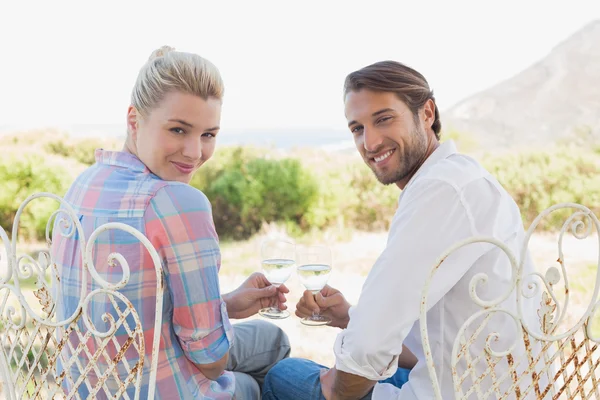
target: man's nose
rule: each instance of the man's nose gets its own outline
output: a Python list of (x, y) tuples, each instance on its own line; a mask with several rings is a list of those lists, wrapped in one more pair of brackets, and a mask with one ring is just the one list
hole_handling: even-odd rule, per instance
[(363, 131), (363, 135), (364, 139), (363, 143), (364, 147), (367, 152), (375, 152), (381, 147), (383, 139), (381, 135), (377, 131), (373, 129), (369, 129), (365, 127)]

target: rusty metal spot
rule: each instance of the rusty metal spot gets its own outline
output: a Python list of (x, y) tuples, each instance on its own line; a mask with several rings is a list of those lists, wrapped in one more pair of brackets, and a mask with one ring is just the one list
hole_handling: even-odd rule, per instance
[(512, 355), (513, 354), (509, 354), (506, 356), (513, 383), (517, 384), (515, 388), (515, 392), (517, 400), (521, 398), (520, 388), (518, 384), (519, 380), (516, 371), (514, 367), (514, 359)]
[(46, 288), (47, 287), (41, 287), (41, 288), (33, 292), (36, 298), (38, 298), (39, 302), (42, 306), (42, 310), (48, 315), (52, 312), (53, 305), (53, 301), (51, 296)]
[(119, 351), (117, 355), (114, 357), (112, 361), (116, 364), (120, 362), (128, 348), (130, 347), (133, 342), (134, 339), (132, 337), (128, 337), (123, 346)]
[(437, 263), (433, 269), (434, 271), (438, 269), (439, 269), (439, 268), (443, 263), (447, 257), (442, 258), (438, 263)]
[[(90, 398), (96, 398), (96, 394), (113, 398), (128, 397), (121, 392), (112, 393), (114, 386), (100, 383), (110, 378), (123, 386), (134, 385), (139, 391), (145, 357), (145, 338), (139, 317), (132, 303), (122, 293), (106, 287), (102, 289), (112, 299), (118, 299), (127, 309), (112, 302), (120, 319), (112, 321), (116, 330), (110, 333), (99, 330), (100, 336), (94, 336), (96, 328), (92, 322), (96, 316), (88, 315), (89, 306), (84, 311), (80, 305), (73, 315), (64, 317), (71, 321), (55, 328), (48, 323), (58, 321), (56, 314), (56, 303), (45, 280), (41, 278), (36, 283), (36, 287), (31, 291), (41, 306), (39, 315), (30, 315), (30, 309), (25, 310), (24, 328), (20, 328), (17, 321), (20, 314), (10, 315), (0, 308), (0, 330), (5, 358), (11, 365), (16, 364), (12, 372), (11, 381), (4, 383), (11, 385), (19, 398), (43, 399), (54, 398), (80, 398), (78, 387), (90, 387)], [(61, 281), (59, 267), (48, 253), (40, 251), (39, 266), (51, 275), (54, 284)], [(154, 266), (157, 274), (157, 306), (161, 302), (166, 281), (161, 265), (158, 261)], [(150, 386), (153, 390), (156, 376), (157, 348), (153, 349), (150, 345), (152, 352)], [(160, 343), (161, 309), (156, 308), (154, 341)], [(90, 304), (88, 296), (93, 285), (86, 285), (82, 290), (79, 304)], [(82, 255), (82, 269), (88, 276), (93, 264), (89, 256)], [(118, 343), (123, 340), (117, 339), (116, 332), (120, 326), (129, 334), (121, 348)], [(127, 360), (127, 356), (135, 351), (137, 362), (130, 371), (131, 362)], [(155, 261), (158, 257), (154, 248), (143, 242)], [(14, 294), (19, 301), (24, 297), (16, 283)], [(126, 380), (121, 382), (120, 369), (124, 365)], [(82, 230), (77, 221), (73, 220), (75, 233)], [(138, 239), (142, 240), (143, 234), (135, 230)], [(130, 314), (134, 320), (133, 325), (127, 321)], [(53, 242), (49, 238), (46, 243), (50, 248)], [(101, 227), (98, 229), (115, 229), (115, 227)], [(111, 265), (116, 266), (118, 260), (112, 260)], [(125, 273), (124, 280), (129, 279), (129, 272)], [(106, 373), (100, 372), (107, 366)], [(12, 279), (20, 279), (18, 275)]]
[(52, 263), (51, 266), (51, 267), (54, 272), (54, 276), (57, 280), (57, 282), (60, 282), (61, 280), (56, 263)]
[(531, 349), (531, 345), (528, 332), (523, 328), (523, 333), (524, 333), (523, 337), (524, 343), (526, 350), (530, 350)]
[(143, 365), (141, 364), (143, 363), (139, 362), (135, 364), (133, 368), (132, 368), (130, 373), (133, 375), (133, 374), (137, 373), (140, 368)]
[(534, 371), (532, 371), (531, 376), (532, 376), (532, 380), (534, 384), (534, 388), (537, 398), (541, 398), (541, 391), (539, 385), (539, 375)]

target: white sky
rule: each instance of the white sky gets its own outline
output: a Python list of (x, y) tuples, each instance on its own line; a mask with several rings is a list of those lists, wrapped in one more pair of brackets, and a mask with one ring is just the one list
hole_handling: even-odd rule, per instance
[(222, 129), (345, 129), (341, 89), (347, 73), (378, 60), (392, 59), (409, 64), (424, 74), (435, 92), (441, 109), (511, 76), (543, 57), (557, 44), (594, 19), (600, 19), (600, 0), (575, 0), (550, 2), (533, 0), (469, 1), (464, 0), (428, 1), (325, 0), (281, 1), (141, 1), (32, 1), (0, 0), (0, 126), (22, 127), (65, 126), (76, 124), (118, 124), (123, 122), (131, 88), (140, 67), (154, 49), (164, 44), (202, 55), (218, 65), (225, 81), (226, 93), (222, 121)]

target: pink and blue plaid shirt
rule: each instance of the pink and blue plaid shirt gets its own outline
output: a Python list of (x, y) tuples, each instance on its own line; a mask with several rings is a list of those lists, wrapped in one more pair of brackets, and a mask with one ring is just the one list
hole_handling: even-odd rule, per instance
[[(121, 222), (140, 230), (154, 246), (163, 262), (165, 289), (156, 389), (156, 399), (231, 399), (236, 388), (232, 372), (226, 372), (216, 381), (207, 380), (195, 365), (215, 362), (223, 357), (233, 344), (233, 332), (220, 291), (218, 274), (220, 267), (220, 252), (209, 201), (202, 192), (187, 184), (163, 180), (149, 171), (137, 157), (128, 153), (96, 150), (96, 162), (78, 177), (65, 196), (79, 218), (87, 238), (99, 226), (108, 222)], [(156, 292), (156, 275), (152, 260), (137, 239), (125, 232), (112, 230), (99, 236), (94, 247), (94, 263), (101, 277), (113, 283), (118, 281), (122, 275), (120, 266), (110, 268), (106, 261), (110, 253), (119, 252), (125, 257), (131, 270), (130, 280), (121, 291), (132, 303), (138, 313), (144, 331), (146, 360), (144, 364), (144, 383), (141, 398), (146, 398), (154, 323)], [(61, 276), (62, 301), (58, 307), (59, 318), (71, 315), (79, 303), (82, 267), (77, 234), (70, 238), (54, 233), (53, 255)], [(92, 301), (89, 308), (92, 320), (100, 321), (102, 314), (114, 309), (105, 296), (97, 296)]]

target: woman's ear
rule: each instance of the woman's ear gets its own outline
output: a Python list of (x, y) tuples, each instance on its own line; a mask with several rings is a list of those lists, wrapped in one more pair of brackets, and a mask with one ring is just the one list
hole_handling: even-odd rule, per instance
[(138, 113), (136, 108), (131, 104), (128, 109), (127, 116), (127, 130), (128, 134), (135, 143), (137, 141), (138, 119)]

